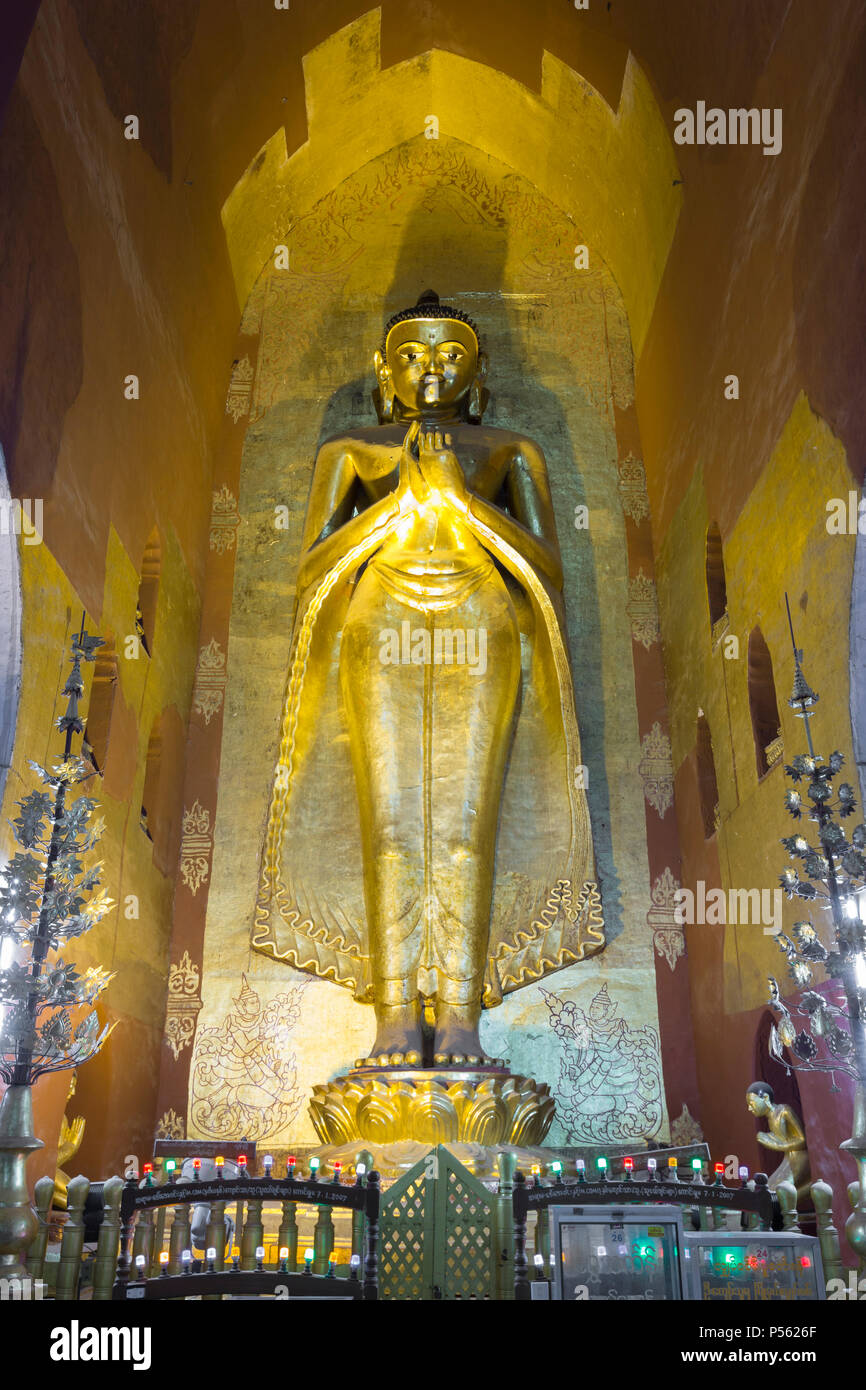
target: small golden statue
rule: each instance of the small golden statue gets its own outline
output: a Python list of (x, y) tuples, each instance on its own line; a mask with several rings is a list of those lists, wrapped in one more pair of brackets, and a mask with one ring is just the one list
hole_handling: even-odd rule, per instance
[(765, 1082), (753, 1082), (746, 1092), (748, 1108), (753, 1115), (767, 1118), (768, 1130), (757, 1135), (759, 1143), (767, 1149), (782, 1156), (782, 1160), (770, 1176), (769, 1185), (774, 1190), (781, 1181), (791, 1180), (797, 1190), (798, 1208), (809, 1201), (811, 1180), (810, 1165), (803, 1125), (793, 1109), (788, 1104), (774, 1103), (772, 1088)]
[(503, 1066), (482, 1055), (478, 1029), (482, 1008), (500, 1003), (504, 993), (603, 949), (604, 938), (564, 623), (562, 567), (545, 458), (537, 443), (517, 432), (484, 426), (486, 360), (473, 321), (430, 291), (387, 323), (380, 350), (374, 354), (380, 423), (324, 442), (316, 458), (298, 573), (298, 596), (277, 769), (271, 799), (252, 946), (352, 990), (358, 1000), (374, 1004), (378, 1033), (360, 1068)]
[[(70, 1179), (68, 1174), (62, 1169), (78, 1151), (82, 1143), (86, 1122), (82, 1116), (76, 1116), (70, 1121), (64, 1112), (58, 1141), (57, 1170), (55, 1176), (55, 1188), (52, 1204), (55, 1209), (65, 1211), (67, 1207), (67, 1190)], [(77, 1082), (77, 1072), (72, 1070), (66, 1099), (67, 1105), (76, 1092)]]

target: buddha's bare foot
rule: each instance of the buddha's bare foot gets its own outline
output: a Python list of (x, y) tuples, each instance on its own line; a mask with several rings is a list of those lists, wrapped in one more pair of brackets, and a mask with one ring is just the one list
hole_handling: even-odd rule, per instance
[(500, 1060), (488, 1057), (481, 1048), (477, 1029), (469, 1025), (462, 1025), (450, 1020), (441, 1026), (437, 1026), (434, 1050), (434, 1066), (504, 1066)]
[(357, 1060), (356, 1067), (417, 1067), (421, 1065), (422, 1057), (422, 1040), (420, 1027), (413, 1014), (408, 1021), (405, 1017), (386, 1022), (380, 1022), (375, 1042), (368, 1057)]

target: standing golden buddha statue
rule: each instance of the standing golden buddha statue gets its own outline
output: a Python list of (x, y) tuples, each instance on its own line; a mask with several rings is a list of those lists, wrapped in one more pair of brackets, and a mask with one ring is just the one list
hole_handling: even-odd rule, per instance
[[(504, 992), (599, 951), (604, 941), (564, 625), (561, 563), (545, 459), (539, 446), (518, 433), (482, 426), (486, 362), (473, 321), (429, 292), (390, 321), (375, 360), (380, 424), (325, 441), (316, 458), (298, 572), (298, 600), (278, 764), (271, 801), (253, 940), (255, 948), (349, 987), (375, 1008), (378, 1032), (360, 1068), (503, 1068), (483, 1055), (478, 1035), (482, 1006), (499, 1003)], [(337, 757), (346, 743), (353, 772), (363, 891), (363, 920), (307, 880), (329, 847), (312, 833), (317, 738)], [(328, 680), (338, 685), (337, 705), (328, 705)]]

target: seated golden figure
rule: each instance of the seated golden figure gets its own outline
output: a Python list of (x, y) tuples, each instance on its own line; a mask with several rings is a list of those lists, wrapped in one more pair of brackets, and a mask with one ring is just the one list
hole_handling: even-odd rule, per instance
[(797, 1190), (798, 1210), (810, 1200), (811, 1173), (805, 1133), (801, 1120), (790, 1105), (775, 1102), (772, 1088), (765, 1082), (754, 1082), (748, 1089), (746, 1095), (748, 1109), (754, 1116), (766, 1119), (768, 1130), (757, 1134), (758, 1142), (766, 1149), (781, 1156), (779, 1164), (769, 1177), (769, 1187), (774, 1190), (782, 1180), (790, 1180)]
[[(365, 1066), (485, 1066), (478, 1034), (482, 1004), (496, 1004), (504, 992), (602, 949), (602, 926), (563, 619), (562, 570), (545, 459), (538, 445), (514, 432), (481, 426), (486, 365), (473, 322), (430, 292), (390, 321), (375, 359), (381, 423), (323, 443), (316, 460), (300, 556), (297, 609), (279, 755), (264, 851), (253, 946), (348, 987), (375, 1006), (378, 1033)], [(352, 911), (352, 876), (361, 868), (364, 907)], [(345, 846), (349, 825), (354, 826), (359, 853)], [(347, 751), (353, 774), (334, 772)]]

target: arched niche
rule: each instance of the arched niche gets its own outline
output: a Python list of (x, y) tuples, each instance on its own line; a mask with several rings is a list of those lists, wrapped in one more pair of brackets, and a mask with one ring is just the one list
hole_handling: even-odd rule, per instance
[(719, 805), (719, 796), (711, 733), (708, 721), (704, 714), (700, 712), (697, 722), (696, 753), (696, 765), (700, 806), (705, 840), (709, 839), (715, 834), (718, 827)]
[(755, 626), (749, 638), (747, 671), (749, 703), (753, 734), (757, 772), (759, 779), (781, 760), (782, 752), (780, 722), (772, 659), (769, 649), (760, 627)]
[[(680, 178), (670, 134), (647, 77), (631, 53), (627, 60), (618, 107), (615, 111), (587, 80), (549, 52), (543, 54), (541, 92), (535, 93), (496, 69), (438, 48), (383, 70), (381, 63), (381, 10), (375, 9), (346, 26), (308, 53), (303, 60), (308, 128), (308, 141), (290, 153), (282, 127), (259, 150), (223, 205), (221, 214), (239, 305), (244, 306), (263, 266), (319, 201), (358, 170), (419, 136), (432, 146), (446, 139), (471, 143), (477, 152), (527, 178), (555, 207), (579, 218), (586, 242), (596, 247), (613, 274), (624, 298), (636, 356), (641, 352), (682, 204)], [(563, 276), (576, 273), (574, 246), (559, 268)]]
[[(243, 653), (244, 680), (235, 687), (233, 713), (223, 726), (214, 847), (202, 963), (204, 1007), (199, 1031), (224, 1025), (248, 964), (262, 832), (279, 744), (299, 546), (316, 451), (323, 439), (374, 422), (372, 357), (387, 319), (429, 287), (468, 311), (477, 322), (490, 360), (490, 406), (484, 421), (537, 439), (547, 458), (564, 571), (567, 626), (599, 874), (604, 883), (606, 936), (629, 969), (629, 1021), (658, 1030), (655, 972), (639, 925), (646, 917), (647, 844), (633, 829), (645, 815), (633, 661), (627, 539), (614, 415), (633, 401), (632, 335), (620, 287), (577, 215), (569, 216), (524, 176), (463, 140), (444, 134), (436, 142), (419, 135), (357, 169), (285, 232), (289, 269), (281, 270), (268, 255), (242, 312), (240, 357), (248, 383), (248, 416), (236, 502), (239, 514), (228, 650)], [(257, 986), (273, 998), (303, 987), (305, 1020), (293, 1036), (299, 1093), (350, 1063), (370, 1041), (371, 1012), (336, 985), (299, 975), (285, 964), (254, 957)], [(554, 1084), (560, 1062), (542, 993), (519, 989), (485, 1017), (488, 1051), (504, 1045), (498, 1031), (507, 1031), (511, 1062)], [(313, 914), (320, 899), (353, 922), (364, 907), (341, 891), (358, 813), (350, 777), (331, 786), (326, 855), (305, 911)], [(556, 991), (598, 989), (598, 966), (586, 960), (552, 976)], [(512, 761), (513, 797), (530, 802), (532, 778)], [(589, 246), (589, 269), (562, 274), (579, 242)], [(302, 1111), (284, 1141), (299, 1142), (313, 1134)], [(345, 740), (338, 712), (327, 711), (335, 749)], [(520, 1055), (541, 1035), (543, 1056)], [(200, 1093), (192, 1065), (190, 1116)], [(326, 1030), (311, 1023), (320, 1008), (331, 1020)], [(577, 514), (585, 508), (596, 523), (582, 528)], [(524, 910), (502, 898), (501, 912)]]

